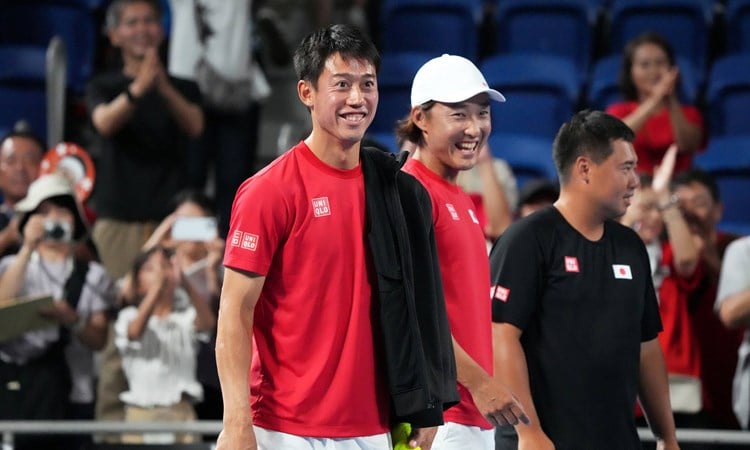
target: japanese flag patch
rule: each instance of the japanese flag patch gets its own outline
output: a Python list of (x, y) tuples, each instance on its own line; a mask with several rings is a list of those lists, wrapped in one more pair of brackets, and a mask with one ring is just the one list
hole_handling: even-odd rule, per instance
[(612, 266), (614, 274), (615, 279), (625, 279), (632, 280), (632, 274), (631, 269), (629, 265), (613, 264)]
[(499, 300), (507, 303), (510, 293), (510, 289), (504, 287), (500, 285), (496, 285), (491, 288), (491, 298)]

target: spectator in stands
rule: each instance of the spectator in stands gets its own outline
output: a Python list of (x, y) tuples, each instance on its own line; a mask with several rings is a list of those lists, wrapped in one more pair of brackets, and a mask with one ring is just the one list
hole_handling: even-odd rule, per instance
[(554, 203), (559, 198), (559, 186), (555, 183), (545, 178), (528, 180), (519, 193), (518, 198), (518, 204), (516, 210), (516, 214), (519, 219), (527, 216)]
[[(200, 401), (204, 392), (196, 377), (198, 332), (212, 332), (216, 323), (215, 315), (182, 271), (173, 261), (171, 252), (160, 246), (155, 246), (139, 255), (133, 265), (131, 294), (128, 305), (119, 312), (115, 326), (115, 341), (123, 359), (122, 365), (128, 381), (128, 390), (119, 395), (126, 405), (125, 420), (133, 422), (152, 421), (187, 421), (197, 419), (193, 403)], [(152, 434), (146, 433), (142, 435), (126, 434), (122, 438), (124, 443), (166, 443), (172, 442), (187, 443), (197, 442), (199, 437), (192, 434), (166, 435), (162, 433)]]
[(724, 255), (718, 288), (715, 309), (722, 322), (728, 329), (735, 330), (745, 328), (744, 339), (739, 349), (736, 369), (733, 384), (732, 400), (734, 412), (741, 427), (746, 430), (750, 427), (750, 269), (750, 235), (737, 240), (729, 244)]
[(39, 175), (40, 165), (44, 152), (44, 145), (38, 137), (29, 131), (13, 131), (3, 137), (0, 143), (0, 190), (3, 200), (0, 206), (0, 256), (12, 254), (17, 252), (21, 243), (21, 237), (17, 225), (17, 218), (14, 218), (15, 210), (15, 204), (26, 196), (29, 186)]
[[(631, 204), (620, 222), (635, 230), (644, 242), (649, 255), (651, 275), (658, 298), (663, 331), (658, 335), (669, 376), (670, 398), (677, 427), (706, 428), (711, 426), (703, 413), (700, 348), (690, 315), (689, 297), (702, 278), (705, 268), (701, 260), (698, 248), (679, 206), (677, 197), (671, 193), (670, 184), (678, 149), (672, 145), (653, 175), (641, 175), (641, 186), (635, 193)], [(642, 411), (638, 408), (637, 415), (642, 418)]]
[[(487, 140), (491, 131), (490, 101), (504, 102), (505, 98), (498, 92), (489, 88), (481, 72), (468, 59), (453, 55), (444, 55), (426, 62), (417, 72), (412, 83), (410, 115), (398, 125), (397, 134), (418, 145), (402, 169), (414, 176), (426, 188), (432, 202), (432, 212), (439, 259), (458, 375), (458, 388), (462, 402), (445, 412), (445, 424), (439, 428), (432, 447), (436, 450), (451, 450), (464, 448), (494, 450), (494, 427), (498, 425), (514, 425), (528, 420), (521, 405), (499, 377), (493, 377), (493, 363), (491, 305), (486, 301), (489, 288), (489, 267), (485, 242), (485, 231), (480, 225), (472, 200), (457, 184), (458, 173), (480, 164), (485, 165), (478, 170), (488, 171), (491, 178), (495, 175)], [(504, 201), (504, 194), (498, 184), (488, 199), (498, 196)], [(509, 222), (510, 216), (505, 201), (505, 218)]]
[[(225, 242), (219, 235), (214, 225), (212, 239), (207, 232), (199, 241), (186, 240), (178, 235), (171, 234), (175, 223), (188, 218), (215, 218), (212, 200), (201, 193), (193, 190), (180, 192), (176, 198), (176, 209), (165, 218), (144, 246), (144, 250), (148, 250), (156, 246), (160, 246), (174, 250), (174, 263), (183, 272), (186, 279), (196, 291), (202, 301), (208, 305), (214, 314), (218, 314), (219, 300), (223, 270), (221, 263), (224, 252)], [(199, 345), (197, 377), (203, 388), (203, 400), (196, 405), (197, 417), (202, 420), (221, 420), (223, 408), (215, 358), (215, 330), (210, 335), (210, 340), (201, 341)]]
[(637, 134), (633, 144), (638, 156), (638, 172), (651, 174), (662, 159), (667, 150), (673, 143), (677, 144), (679, 151), (675, 169), (676, 174), (691, 167), (693, 155), (703, 148), (705, 135), (703, 119), (697, 107), (681, 104), (679, 97), (679, 71), (672, 48), (666, 40), (656, 33), (648, 32), (637, 37), (628, 43), (624, 51), (620, 75), (620, 88), (625, 101), (608, 106), (607, 112), (621, 119)]
[(199, 104), (199, 93), (195, 83), (168, 76), (159, 58), (159, 48), (165, 38), (161, 23), (161, 6), (159, 0), (114, 0), (107, 9), (106, 28), (111, 43), (121, 51), (122, 68), (101, 74), (93, 78), (87, 86), (86, 99), (97, 138), (97, 184), (94, 196), (94, 204), (98, 217), (92, 233), (103, 263), (112, 276), (118, 278), (124, 275), (145, 241), (161, 219), (169, 213), (170, 200), (187, 184), (184, 165), (189, 138), (196, 138), (202, 133), (204, 120)]
[[(0, 420), (49, 420), (69, 418), (93, 419), (93, 351), (102, 349), (106, 341), (107, 319), (105, 311), (110, 307), (113, 299), (112, 283), (104, 268), (95, 262), (80, 261), (74, 257), (74, 243), (88, 235), (87, 225), (71, 185), (61, 174), (43, 175), (30, 185), (27, 196), (14, 207), (20, 213), (18, 227), (24, 238), (19, 253), (0, 259), (0, 302), (27, 296), (50, 296), (55, 300), (51, 309), (43, 311), (56, 325), (27, 332), (20, 336), (0, 344)], [(18, 437), (16, 449), (73, 448), (57, 438), (35, 440)]]
[(732, 411), (731, 396), (731, 382), (737, 362), (737, 351), (742, 339), (741, 330), (728, 330), (714, 313), (714, 308), (722, 259), (726, 248), (737, 236), (716, 229), (723, 211), (718, 185), (711, 175), (699, 169), (692, 169), (675, 176), (674, 183), (674, 192), (679, 200), (680, 207), (700, 251), (701, 261), (705, 268), (702, 278), (689, 296), (689, 305), (694, 328), (700, 345), (702, 382), (704, 393), (704, 407), (715, 427), (726, 428), (737, 428), (738, 424)]
[(259, 101), (270, 95), (268, 83), (256, 60), (252, 47), (251, 24), (251, 1), (199, 0), (170, 0), (172, 18), (169, 51), (169, 73), (174, 76), (195, 81), (201, 90), (205, 119), (205, 130), (199, 141), (190, 147), (188, 154), (188, 174), (192, 187), (201, 190), (205, 188), (209, 170), (212, 166), (218, 212), (220, 234), (226, 237), (233, 198), (239, 185), (252, 174), (255, 161), (260, 109)]

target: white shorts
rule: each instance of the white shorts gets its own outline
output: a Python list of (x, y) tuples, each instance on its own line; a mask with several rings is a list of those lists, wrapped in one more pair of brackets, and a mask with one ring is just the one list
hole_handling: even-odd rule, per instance
[(447, 422), (446, 424), (439, 427), (435, 439), (433, 443), (432, 450), (495, 450), (494, 429), (490, 429), (486, 430), (479, 427)]
[(258, 450), (278, 450), (282, 449), (287, 450), (392, 450), (393, 447), (391, 441), (390, 433), (351, 438), (315, 438), (298, 436), (277, 431), (269, 430), (259, 427), (253, 426), (258, 446)]

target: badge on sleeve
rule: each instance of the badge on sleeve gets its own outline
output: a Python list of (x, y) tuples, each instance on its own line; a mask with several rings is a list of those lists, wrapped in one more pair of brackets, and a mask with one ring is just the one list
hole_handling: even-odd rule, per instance
[(507, 303), (510, 293), (510, 289), (504, 287), (500, 285), (496, 285), (491, 287), (491, 299), (496, 299)]
[(613, 264), (612, 266), (614, 274), (615, 279), (625, 279), (632, 280), (632, 274), (631, 269), (629, 265)]

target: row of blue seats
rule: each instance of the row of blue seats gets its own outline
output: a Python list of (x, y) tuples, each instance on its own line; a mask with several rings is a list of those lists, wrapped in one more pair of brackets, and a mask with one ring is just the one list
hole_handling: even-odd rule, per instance
[[(658, 31), (672, 44), (677, 55), (692, 61), (701, 77), (706, 73), (712, 53), (714, 27), (718, 22), (726, 25), (721, 29), (729, 54), (750, 51), (750, 0), (728, 0), (726, 7), (717, 7), (717, 1), (695, 0), (613, 0), (609, 3), (598, 0), (503, 0), (498, 2), (494, 16), (494, 53), (521, 52), (546, 53), (569, 57), (587, 72), (602, 38), (606, 41), (605, 54), (619, 54), (628, 41), (644, 31)], [(385, 0), (381, 15), (384, 52), (407, 51), (445, 52), (463, 55), (475, 61), (479, 58), (479, 22), (483, 0)], [(597, 34), (597, 25), (605, 22), (602, 35)], [(716, 11), (723, 12), (718, 21)]]
[[(605, 59), (595, 66), (591, 85), (582, 84), (581, 70), (574, 62), (560, 57), (525, 53), (519, 54), (495, 55), (479, 64), (489, 85), (501, 91), (507, 98), (507, 103), (493, 106), (492, 115), (493, 131), (530, 134), (550, 138), (554, 136), (560, 124), (569, 118), (575, 110), (585, 107), (604, 110), (610, 104), (621, 99), (618, 86), (619, 59)], [(706, 110), (710, 137), (747, 133), (750, 128), (750, 116), (746, 113), (750, 106), (750, 54), (729, 55), (714, 64), (707, 83), (706, 96)], [(419, 67), (437, 54), (413, 53), (384, 53), (378, 82), (380, 97), (378, 111), (371, 127), (373, 133), (391, 134), (398, 120), (408, 112), (411, 81)], [(681, 67), (682, 83), (681, 96), (686, 103), (696, 103), (699, 88), (696, 76), (687, 69), (689, 63)]]

